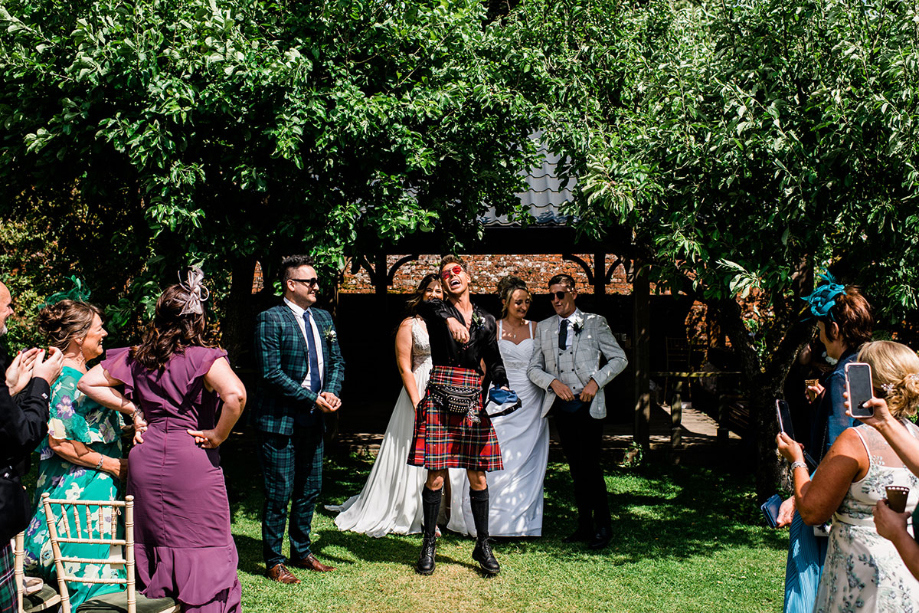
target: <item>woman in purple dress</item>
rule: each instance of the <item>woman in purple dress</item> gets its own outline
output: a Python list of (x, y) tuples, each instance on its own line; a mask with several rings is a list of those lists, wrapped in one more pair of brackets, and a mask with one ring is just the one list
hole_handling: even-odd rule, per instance
[(141, 410), (147, 427), (139, 426), (130, 458), (127, 492), (135, 498), (135, 530), (137, 578), (145, 596), (152, 598), (171, 596), (181, 602), (183, 612), (221, 613), (241, 611), (241, 588), (237, 573), (238, 556), (230, 530), (230, 512), (218, 450), (242, 412), (246, 398), (244, 386), (231, 369), (224, 350), (207, 347), (204, 341), (205, 322), (200, 270), (194, 270), (185, 283), (168, 287), (158, 299), (155, 318), (138, 347), (108, 350), (108, 358), (81, 378), (79, 389), (101, 405), (122, 410), (124, 406)]

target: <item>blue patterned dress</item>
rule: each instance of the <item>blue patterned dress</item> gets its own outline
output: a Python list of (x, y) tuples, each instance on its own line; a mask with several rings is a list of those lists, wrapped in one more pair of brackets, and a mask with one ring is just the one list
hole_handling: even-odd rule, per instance
[[(55, 454), (46, 439), (39, 445), (40, 463), (35, 495), (36, 511), (26, 531), (25, 545), (26, 567), (32, 574), (38, 574), (49, 582), (56, 582), (57, 576), (41, 498), (43, 493), (48, 492), (52, 498), (75, 500), (115, 500), (118, 493), (118, 480), (108, 473), (76, 465)], [(83, 443), (103, 455), (122, 458), (119, 416), (117, 412), (102, 407), (77, 390), (77, 384), (83, 373), (66, 365), (53, 385), (50, 409), (49, 436)], [(119, 585), (68, 583), (71, 604), (75, 608), (90, 598), (122, 589)], [(109, 545), (94, 545), (61, 543), (62, 556), (98, 559), (109, 558)], [(91, 564), (67, 563), (67, 573), (100, 578), (125, 577), (124, 569), (113, 570), (110, 566)], [(104, 526), (111, 526), (110, 511), (105, 510)], [(90, 507), (95, 517), (96, 507)], [(76, 525), (71, 521), (71, 530)]]

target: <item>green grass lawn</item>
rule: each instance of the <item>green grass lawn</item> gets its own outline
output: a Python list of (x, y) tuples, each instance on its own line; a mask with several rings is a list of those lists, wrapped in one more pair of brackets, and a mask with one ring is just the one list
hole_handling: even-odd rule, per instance
[[(471, 558), (473, 540), (448, 533), (439, 540), (436, 573), (428, 578), (413, 573), (420, 545), (420, 535), (375, 538), (336, 530), (333, 514), (320, 507), (313, 522), (314, 552), (321, 561), (338, 567), (335, 573), (320, 573), (291, 569), (303, 582), (289, 587), (265, 579), (261, 551), (259, 516), (262, 498), (255, 448), (248, 435), (224, 445), (223, 459), (233, 507), (233, 532), (239, 552), (244, 610), (252, 612), (293, 611), (416, 612), (439, 611), (454, 613), (503, 611), (730, 612), (781, 611), (788, 532), (766, 528), (756, 508), (751, 479), (728, 475), (724, 469), (649, 464), (632, 470), (606, 465), (613, 521), (613, 544), (603, 552), (591, 552), (581, 545), (565, 545), (560, 540), (576, 528), (572, 491), (566, 465), (560, 461), (549, 462), (543, 538), (497, 539), (495, 550), (503, 571), (492, 579), (481, 576)], [(330, 453), (325, 464), (323, 504), (338, 503), (360, 490), (372, 464), (372, 458)]]

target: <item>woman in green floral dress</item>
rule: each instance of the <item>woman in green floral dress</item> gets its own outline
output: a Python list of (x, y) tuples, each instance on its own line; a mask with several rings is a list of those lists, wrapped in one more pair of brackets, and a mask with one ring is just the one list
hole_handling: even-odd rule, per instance
[[(810, 481), (800, 446), (782, 432), (777, 437), (779, 451), (792, 465), (797, 510), (807, 525), (818, 525), (833, 517), (828, 548), (814, 609), (816, 613), (847, 611), (916, 611), (919, 600), (919, 582), (910, 572), (892, 543), (877, 533), (873, 513), (876, 504), (887, 497), (886, 486), (902, 486), (909, 489), (906, 509), (911, 515), (919, 501), (919, 478), (911, 472), (880, 433), (869, 425), (862, 425), (842, 431)], [(871, 364), (874, 395), (880, 397), (888, 396), (890, 414), (903, 424), (913, 438), (919, 438), (919, 429), (905, 418), (916, 414), (918, 401), (895, 392), (907, 373), (919, 370), (919, 358), (907, 346), (887, 341), (877, 341), (863, 344), (856, 360)]]
[[(51, 345), (61, 348), (64, 353), (64, 369), (53, 385), (50, 410), (49, 437), (37, 448), (40, 455), (39, 474), (36, 486), (36, 512), (26, 532), (26, 567), (49, 582), (56, 582), (56, 574), (44, 511), (41, 504), (41, 495), (46, 492), (53, 498), (73, 500), (116, 500), (120, 483), (127, 475), (127, 460), (122, 459), (119, 412), (103, 408), (77, 390), (77, 383), (86, 371), (86, 362), (102, 355), (102, 341), (106, 335), (98, 308), (83, 302), (65, 300), (41, 309), (39, 325), (48, 336)], [(68, 589), (74, 609), (90, 598), (122, 589), (119, 585), (68, 583)], [(61, 548), (63, 556), (98, 559), (110, 557), (109, 545), (63, 544)], [(67, 563), (67, 573), (92, 577), (124, 577), (124, 569), (115, 569), (106, 565)], [(105, 526), (111, 526), (111, 516), (103, 518)]]

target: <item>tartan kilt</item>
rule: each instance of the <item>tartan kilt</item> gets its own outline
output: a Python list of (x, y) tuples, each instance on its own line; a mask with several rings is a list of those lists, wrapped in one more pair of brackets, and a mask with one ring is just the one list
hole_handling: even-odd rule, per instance
[(17, 588), (15, 584), (13, 550), (8, 541), (0, 547), (0, 613), (15, 613), (18, 609), (18, 601)]
[[(454, 413), (445, 408), (437, 408), (432, 401), (430, 393), (426, 393), (416, 410), (413, 442), (409, 453), (408, 464), (432, 470), (441, 470), (449, 468), (462, 468), (487, 472), (503, 470), (502, 457), (495, 431), (488, 416), (482, 408), (480, 394), (476, 410), (480, 419), (478, 423), (471, 422), (465, 414)], [(429, 384), (475, 387), (482, 387), (482, 378), (475, 370), (448, 366), (434, 366), (430, 375)]]

